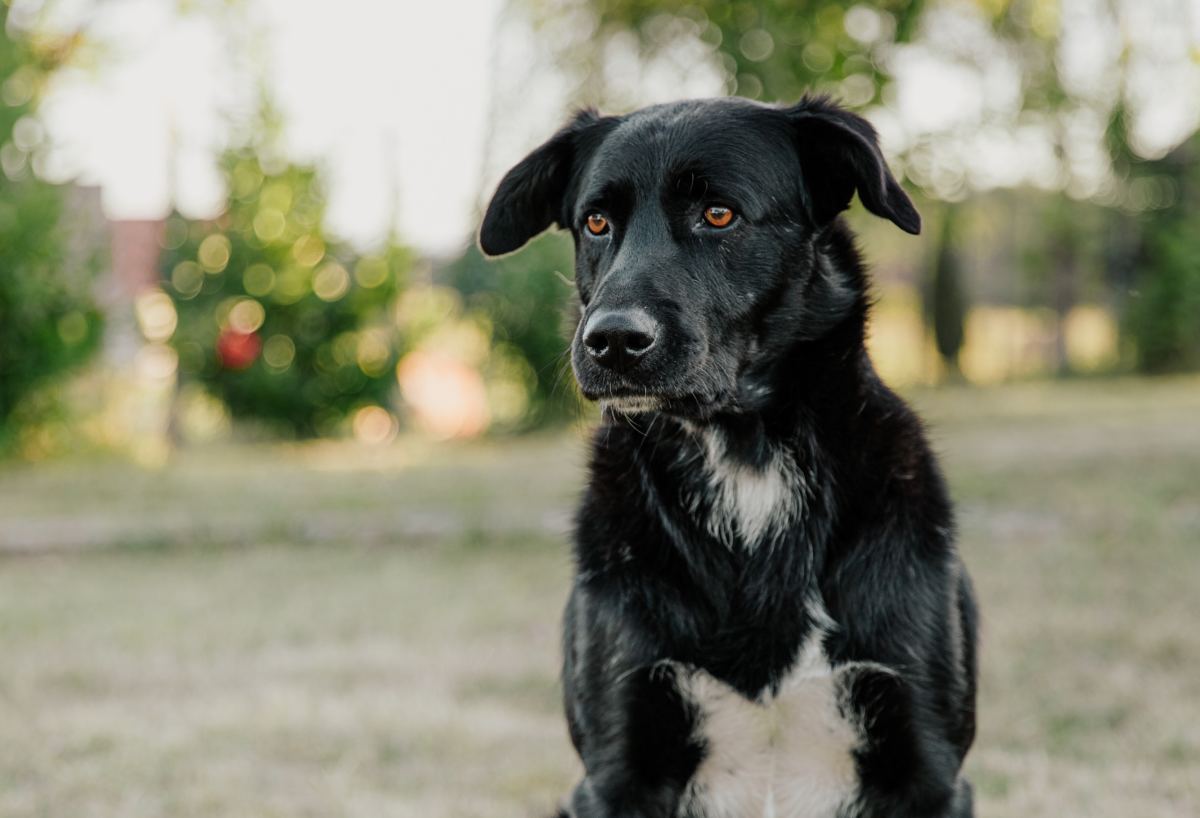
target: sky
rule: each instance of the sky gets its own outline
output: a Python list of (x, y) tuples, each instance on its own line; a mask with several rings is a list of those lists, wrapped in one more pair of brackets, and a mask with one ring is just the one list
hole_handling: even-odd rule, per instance
[[(258, 77), (264, 81), (284, 120), (283, 143), (288, 157), (319, 164), (329, 184), (328, 228), (363, 247), (395, 231), (401, 240), (431, 255), (452, 255), (472, 237), (482, 193), (493, 188), (501, 172), (553, 131), (569, 100), (569, 84), (547, 65), (547, 49), (522, 22), (502, 15), (503, 0), (246, 0), (238, 5), (219, 0), (16, 0), (13, 14), (45, 4), (47, 27), (84, 28), (92, 45), (78, 62), (57, 74), (40, 110), (53, 148), (40, 162), (43, 176), (101, 186), (104, 209), (112, 218), (159, 218), (173, 205), (192, 218), (216, 215), (225, 194), (213, 160), (256, 106)], [(986, 22), (967, 4), (946, 3), (924, 17), (925, 36), (886, 55), (894, 81), (885, 106), (868, 111), (892, 157), (922, 143), (934, 148), (909, 153), (908, 177), (950, 199), (967, 190), (1022, 184), (1066, 188), (1075, 196), (1094, 196), (1104, 187), (1107, 164), (1100, 147), (1105, 116), (1085, 107), (1065, 120), (1072, 146), (1065, 171), (1053, 148), (1053, 124), (1021, 113), (1019, 61), (989, 36)], [(1112, 92), (1116, 59), (1128, 54), (1127, 80), (1136, 98), (1133, 143), (1146, 155), (1162, 154), (1200, 122), (1200, 0), (1118, 0), (1124, 17), (1119, 28), (1092, 11), (1097, 0), (1061, 0), (1061, 77), (1082, 100)], [(635, 47), (615, 40), (605, 78), (610, 87), (629, 87), (629, 105), (722, 92), (723, 80), (698, 40), (653, 64), (641, 63)], [(879, 15), (863, 4), (846, 17), (852, 36), (873, 36)], [(576, 24), (550, 35), (557, 41), (591, 34)], [(226, 9), (222, 26), (212, 9)]]
[(41, 110), (56, 148), (47, 162), (49, 176), (100, 185), (104, 210), (113, 218), (160, 218), (173, 200), (187, 216), (209, 216), (219, 211), (223, 190), (212, 159), (230, 137), (227, 111), (246, 113), (254, 105), (255, 89), (246, 77), (261, 72), (283, 117), (286, 152), (294, 159), (319, 163), (330, 176), (329, 228), (360, 245), (378, 241), (395, 224), (403, 239), (430, 253), (449, 252), (464, 242), (478, 199), (489, 86), (488, 69), (500, 0), (444, 2), (340, 0), (335, 4), (294, 0), (253, 0), (244, 37), (255, 64), (246, 66), (234, 58), (227, 37), (205, 13), (179, 14), (165, 0), (110, 0), (98, 4), (62, 2), (54, 9), (61, 26), (83, 19), (102, 54), (95, 67), (72, 67), (59, 75)]

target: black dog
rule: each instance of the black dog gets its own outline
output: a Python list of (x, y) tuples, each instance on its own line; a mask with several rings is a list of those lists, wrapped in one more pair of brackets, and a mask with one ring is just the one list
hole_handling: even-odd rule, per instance
[(590, 480), (577, 518), (575, 583), (565, 615), (564, 697), (570, 735), (587, 771), (563, 812), (577, 818), (679, 818), (971, 816), (971, 789), (959, 771), (974, 735), (976, 611), (970, 584), (953, 544), (952, 513), (943, 479), (914, 413), (879, 380), (864, 348), (868, 285), (852, 237), (839, 217), (856, 191), (868, 210), (915, 234), (920, 217), (885, 165), (869, 123), (823, 99), (806, 99), (787, 109), (722, 98), (667, 104), (612, 118), (584, 112), (505, 175), (487, 211), (479, 238), (486, 254), (510, 253), (553, 223), (570, 230), (576, 244), (576, 279), (583, 312), (573, 343), (573, 366), (584, 395), (604, 402), (604, 420), (595, 437)]

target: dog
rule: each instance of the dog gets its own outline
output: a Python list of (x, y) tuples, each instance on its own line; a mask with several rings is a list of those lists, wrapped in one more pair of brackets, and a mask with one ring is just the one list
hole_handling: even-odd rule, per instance
[(865, 348), (869, 287), (853, 236), (840, 216), (856, 191), (865, 209), (916, 235), (919, 213), (887, 167), (871, 124), (825, 97), (806, 97), (793, 106), (774, 106), (733, 98), (681, 101), (611, 117), (584, 110), (503, 177), (484, 215), (478, 245), (488, 256), (512, 252), (554, 224), (574, 237), (580, 318), (571, 346), (571, 362), (582, 394), (603, 406), (574, 535), (575, 576), (564, 618), (563, 690), (568, 732), (586, 771), (559, 813), (574, 818), (899, 818), (964, 818), (973, 814), (971, 787), (960, 770), (975, 733), (977, 610), (971, 583), (956, 550), (948, 489), (914, 412), (878, 378)]

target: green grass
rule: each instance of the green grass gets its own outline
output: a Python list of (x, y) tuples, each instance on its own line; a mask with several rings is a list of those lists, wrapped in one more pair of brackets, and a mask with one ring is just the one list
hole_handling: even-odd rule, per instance
[[(344, 445), (249, 447), (183, 453), (161, 473), (112, 462), (68, 462), (0, 471), (0, 816), (536, 816), (547, 812), (579, 773), (559, 714), (557, 620), (570, 577), (564, 534), (582, 473), (583, 445), (572, 435), (439, 448), (407, 442), (381, 452)], [(969, 761), (982, 816), (1144, 818), (1200, 813), (1200, 380), (1046, 383), (916, 394), (958, 501), (962, 549), (978, 585), (984, 617), (979, 739)]]

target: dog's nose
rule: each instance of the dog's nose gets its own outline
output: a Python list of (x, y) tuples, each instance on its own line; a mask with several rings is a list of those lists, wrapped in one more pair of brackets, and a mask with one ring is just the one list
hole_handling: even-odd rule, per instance
[(602, 366), (621, 372), (631, 368), (652, 349), (656, 341), (659, 328), (658, 323), (641, 309), (625, 309), (621, 310), (599, 310), (586, 321), (583, 336), (583, 343), (589, 355)]

